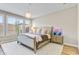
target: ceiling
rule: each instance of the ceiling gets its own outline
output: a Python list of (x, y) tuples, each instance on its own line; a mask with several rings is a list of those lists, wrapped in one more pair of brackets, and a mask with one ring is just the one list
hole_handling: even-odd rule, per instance
[[(69, 3), (71, 4), (63, 3), (33, 3), (29, 6), (31, 7), (32, 17), (33, 18), (41, 16), (46, 15), (50, 13), (51, 13), (65, 9), (76, 6), (75, 2), (74, 4)], [(11, 12), (19, 15), (24, 16), (27, 10), (28, 4), (26, 3), (0, 3), (0, 9), (3, 10)]]

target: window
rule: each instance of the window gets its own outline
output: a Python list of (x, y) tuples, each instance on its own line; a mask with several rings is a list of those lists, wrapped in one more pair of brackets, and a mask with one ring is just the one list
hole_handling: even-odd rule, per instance
[(23, 31), (23, 20), (21, 19), (17, 19), (17, 25), (16, 30), (18, 33), (22, 33)]
[(25, 20), (25, 28), (29, 26), (30, 26), (30, 22), (32, 21), (29, 20)]
[(31, 20), (25, 20), (25, 24), (30, 24)]
[(8, 31), (7, 30), (8, 33), (6, 34), (11, 33), (16, 33), (16, 28), (15, 30), (16, 23), (16, 19), (14, 17), (10, 16), (8, 16), (7, 19), (7, 25), (8, 23), (7, 27)]
[(3, 36), (3, 24), (4, 20), (3, 22), (3, 16), (0, 15), (0, 36)]
[(17, 18), (13, 16), (9, 15), (7, 15), (9, 16), (5, 15), (6, 16), (4, 19), (3, 15), (0, 15), (0, 36), (4, 35), (5, 33), (5, 35), (18, 34), (26, 31), (26, 27), (30, 25), (30, 20), (28, 20), (21, 18), (17, 17)]

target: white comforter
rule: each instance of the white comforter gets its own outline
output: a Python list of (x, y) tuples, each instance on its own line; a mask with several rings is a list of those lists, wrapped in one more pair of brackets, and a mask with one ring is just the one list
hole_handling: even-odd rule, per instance
[(42, 39), (40, 35), (28, 33), (22, 33), (22, 35), (26, 35), (32, 37), (32, 38), (36, 38), (36, 42), (42, 41)]

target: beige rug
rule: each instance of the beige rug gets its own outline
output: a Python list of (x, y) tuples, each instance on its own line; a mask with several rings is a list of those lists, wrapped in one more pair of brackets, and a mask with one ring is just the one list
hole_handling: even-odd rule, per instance
[(0, 55), (4, 55), (2, 48), (0, 46)]
[[(14, 42), (6, 43), (1, 45), (3, 50), (6, 55), (34, 55), (34, 52), (29, 49), (28, 48), (16, 43), (16, 41)], [(50, 43), (46, 45), (45, 46), (38, 50), (37, 49), (37, 53), (35, 54), (40, 55), (61, 55), (63, 47), (64, 46), (52, 43)]]

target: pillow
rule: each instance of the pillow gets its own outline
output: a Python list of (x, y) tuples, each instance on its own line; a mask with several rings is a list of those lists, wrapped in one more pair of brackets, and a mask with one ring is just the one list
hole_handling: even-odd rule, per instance
[(36, 27), (32, 27), (29, 29), (29, 33), (35, 34), (36, 32)]
[(29, 29), (29, 33), (33, 33), (33, 28), (31, 26)]
[(43, 34), (47, 34), (48, 30), (46, 28), (42, 28), (41, 33), (41, 34), (45, 35)]
[(41, 29), (39, 28), (36, 29), (36, 34), (41, 34)]

